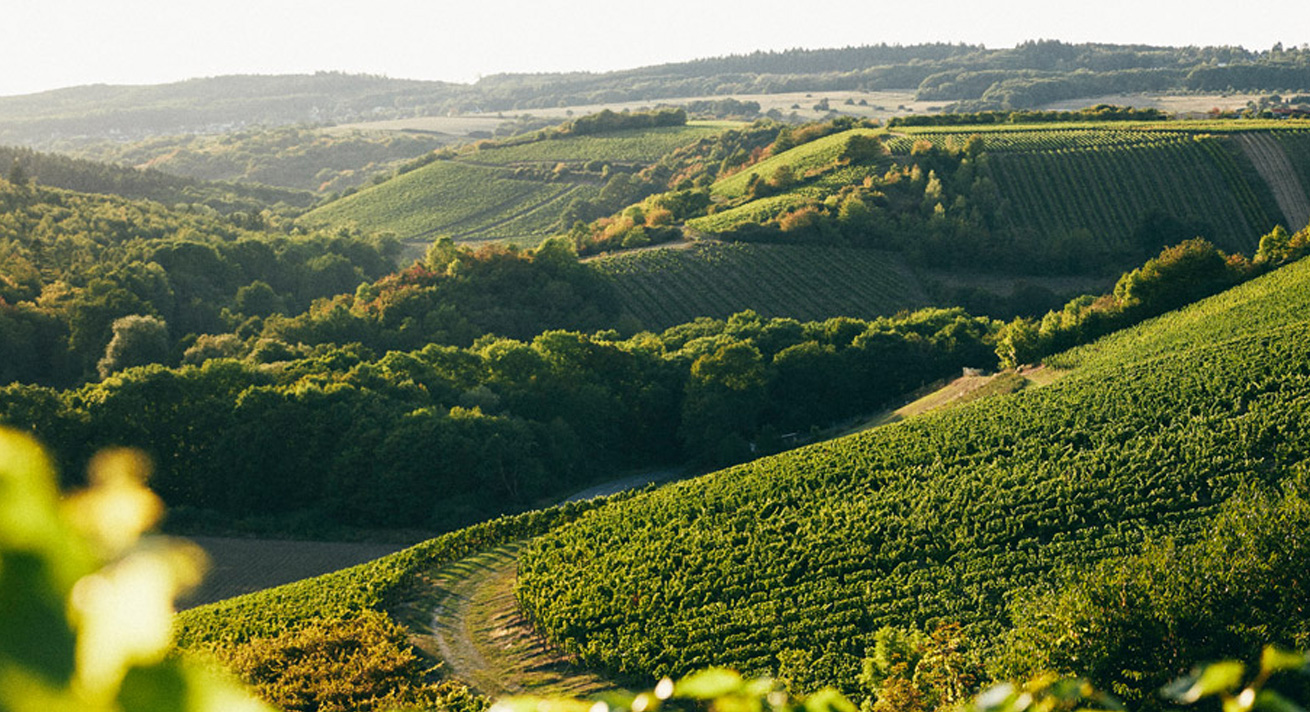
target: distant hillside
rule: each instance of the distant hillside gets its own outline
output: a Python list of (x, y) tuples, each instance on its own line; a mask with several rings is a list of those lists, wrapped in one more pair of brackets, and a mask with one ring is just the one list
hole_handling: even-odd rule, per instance
[(53, 142), (79, 137), (131, 140), (157, 135), (222, 132), (257, 125), (357, 121), (455, 113), (505, 112), (632, 101), (655, 103), (691, 97), (849, 90), (911, 90), (923, 101), (952, 102), (967, 108), (1031, 108), (1058, 101), (1120, 93), (1179, 91), (1310, 93), (1310, 52), (1297, 48), (1254, 51), (1236, 47), (1158, 47), (1135, 45), (1073, 44), (1042, 40), (1002, 49), (944, 44), (763, 52), (603, 73), (497, 74), (468, 85), (322, 72), (312, 75), (214, 77), (154, 86), (86, 86), (0, 99), (0, 142), (47, 147)]
[(578, 203), (602, 199), (615, 211), (655, 190), (668, 189), (664, 183), (642, 194), (636, 174), (681, 147), (724, 132), (724, 125), (683, 125), (618, 131), (593, 135), (549, 136), (475, 145), (459, 152), (430, 157), (395, 178), (350, 194), (304, 215), (300, 221), (307, 225), (349, 225), (368, 231), (393, 231), (402, 241), (430, 240), (437, 234), (447, 234), (459, 241), (501, 240), (534, 244), (549, 235), (564, 232), (572, 223), (568, 211)]
[(1138, 45), (1074, 44), (1043, 40), (1024, 42), (1012, 48), (993, 49), (964, 45), (934, 44), (906, 46), (880, 45), (839, 49), (762, 52), (600, 74), (500, 75), (484, 78), (474, 87), (484, 96), (486, 109), (522, 109), (561, 105), (728, 94), (762, 94), (797, 91), (914, 89), (922, 101), (967, 102), (971, 110), (982, 108), (1032, 108), (1052, 101), (1117, 93), (1152, 91), (1293, 91), (1310, 89), (1310, 53), (1295, 48), (1251, 51), (1238, 47), (1173, 48)]
[(720, 665), (814, 689), (832, 683), (849, 693), (868, 692), (859, 677), (885, 625), (920, 628), (958, 621), (981, 655), (1009, 623), (1008, 602), (1062, 570), (1131, 554), (1149, 537), (1175, 536), (1181, 545), (1199, 537), (1225, 500), (1253, 489), (1274, 488), (1310, 463), (1310, 391), (1305, 355), (1310, 349), (1310, 262), (1299, 263), (1089, 347), (1063, 362), (1076, 368), (1058, 382), (764, 459), (597, 509), (531, 543), (520, 557), (518, 595), (529, 617), (563, 649), (621, 678), (648, 678)]
[(0, 143), (46, 146), (49, 142), (79, 137), (135, 140), (160, 135), (225, 132), (252, 126), (353, 121), (365, 118), (386, 118), (441, 111), (455, 96), (468, 91), (465, 87), (439, 82), (389, 79), (381, 77), (322, 72), (311, 75), (227, 76), (195, 79), (162, 85), (136, 86), (90, 85), (14, 97), (0, 97)]
[(779, 153), (776, 144), (763, 159), (711, 184), (713, 204), (707, 214), (686, 221), (692, 231), (723, 239), (792, 244), (845, 244), (900, 252), (919, 267), (1016, 274), (1091, 274), (1117, 272), (1163, 246), (1200, 235), (1231, 252), (1253, 253), (1258, 238), (1278, 223), (1297, 231), (1307, 217), (1305, 166), (1310, 159), (1310, 126), (1296, 122), (1244, 122), (1104, 122), (896, 127), (890, 130), (852, 129), (809, 140)]
[(0, 168), (8, 177), (17, 167), (21, 175), (40, 184), (79, 192), (109, 194), (130, 198), (149, 199), (170, 206), (181, 204), (197, 204), (206, 206), (224, 214), (239, 212), (257, 215), (266, 208), (303, 209), (312, 204), (315, 198), (307, 192), (263, 186), (213, 182), (182, 177), (151, 169), (140, 169), (67, 157), (56, 154), (36, 152), (30, 149), (0, 146)]
[(465, 142), (466, 137), (428, 132), (387, 132), (337, 131), (300, 126), (287, 126), (265, 129), (255, 128), (214, 135), (185, 135), (161, 136), (128, 143), (115, 141), (81, 142), (57, 147), (83, 157), (132, 166), (147, 167), (172, 174), (202, 180), (225, 181), (285, 187), (296, 190), (329, 193), (356, 187), (397, 168), (400, 164), (447, 145)]

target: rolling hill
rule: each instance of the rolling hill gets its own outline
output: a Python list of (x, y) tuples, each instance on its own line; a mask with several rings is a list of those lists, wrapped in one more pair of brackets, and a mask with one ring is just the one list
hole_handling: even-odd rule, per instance
[(694, 125), (626, 130), (612, 133), (479, 144), (327, 204), (304, 215), (300, 222), (309, 225), (352, 225), (368, 231), (389, 230), (405, 241), (429, 241), (439, 234), (447, 234), (462, 242), (497, 241), (532, 244), (569, 227), (561, 222), (570, 202), (598, 198), (614, 173), (632, 174), (678, 148), (724, 130), (723, 124)]
[(1088, 563), (1133, 552), (1145, 538), (1169, 534), (1185, 541), (1197, 536), (1222, 502), (1247, 488), (1274, 485), (1310, 460), (1307, 436), (1310, 263), (1299, 263), (1055, 360), (1074, 369), (1053, 385), (996, 398), (750, 463), (595, 510), (533, 542), (520, 559), (519, 599), (534, 622), (563, 648), (619, 677), (677, 674), (710, 665), (725, 665), (751, 673), (788, 676), (812, 672), (814, 683), (856, 690), (860, 666), (881, 626), (962, 622), (969, 634), (987, 642), (1007, 627), (1009, 598), (1071, 563)]
[[(1105, 122), (931, 126), (899, 126), (883, 132), (853, 129), (808, 142), (769, 157), (715, 182), (709, 190), (715, 202), (708, 214), (687, 220), (689, 230), (712, 237), (775, 243), (845, 244), (901, 252), (914, 266), (1010, 274), (1095, 274), (1119, 271), (1163, 245), (1200, 235), (1229, 251), (1252, 253), (1259, 237), (1280, 223), (1296, 231), (1310, 215), (1304, 173), (1310, 129), (1297, 122)], [(883, 155), (852, 156), (854, 140), (881, 139)]]
[(244, 185), (184, 177), (149, 168), (140, 169), (14, 147), (0, 146), (0, 166), (11, 176), (15, 166), (30, 180), (40, 184), (80, 192), (118, 195), (127, 198), (149, 199), (167, 206), (181, 205), (203, 205), (225, 214), (240, 212), (258, 215), (263, 209), (276, 207), (280, 211), (299, 211), (312, 204), (314, 197), (307, 192), (259, 185)]

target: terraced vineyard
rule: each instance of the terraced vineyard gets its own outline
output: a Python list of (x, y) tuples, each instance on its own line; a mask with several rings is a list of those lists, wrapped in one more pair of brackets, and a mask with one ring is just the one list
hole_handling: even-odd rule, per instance
[(1131, 553), (1145, 537), (1167, 533), (1186, 541), (1199, 534), (1220, 503), (1251, 484), (1276, 481), (1310, 462), (1310, 316), (1310, 263), (1301, 263), (1084, 349), (1062, 362), (1078, 369), (1051, 385), (989, 400), (737, 467), (601, 508), (535, 541), (521, 557), (519, 598), (538, 626), (568, 650), (615, 673), (637, 676), (676, 674), (709, 665), (727, 665), (755, 675), (824, 670), (820, 680), (851, 691), (879, 627), (958, 620), (983, 641), (1006, 627), (1008, 599), (1061, 567)]
[(702, 242), (684, 250), (652, 250), (596, 260), (591, 263), (614, 281), (624, 309), (639, 319), (647, 328), (661, 329), (704, 316), (722, 318), (749, 308), (766, 317), (783, 316), (806, 320), (821, 320), (838, 315), (865, 318), (890, 315), (902, 310), (926, 306), (928, 302), (921, 285), (895, 254), (863, 249), (814, 246), (762, 245)]

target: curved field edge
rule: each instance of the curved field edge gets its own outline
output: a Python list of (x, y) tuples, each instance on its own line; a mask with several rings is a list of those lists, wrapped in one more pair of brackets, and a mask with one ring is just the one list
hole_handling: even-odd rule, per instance
[[(184, 649), (211, 643), (228, 644), (277, 635), (314, 619), (352, 617), (366, 610), (386, 610), (403, 602), (421, 582), (420, 577), (423, 572), (520, 539), (537, 536), (574, 519), (608, 499), (566, 503), (551, 508), (505, 517), (451, 532), (365, 564), (179, 612), (175, 619), (175, 646)], [(621, 499), (629, 495), (619, 494), (609, 499)]]
[(517, 571), (517, 551), (522, 541), (499, 546), (436, 568), (422, 575), (422, 595), (414, 597), (392, 614), (413, 633), (414, 644), (443, 663), (443, 675), (461, 680), (483, 695), (497, 697), (520, 694), (583, 696), (614, 688), (608, 681), (573, 665), (566, 655), (540, 637), (521, 615), (513, 590)]
[[(1117, 368), (1129, 362), (1156, 358), (1174, 351), (1216, 343), (1273, 330), (1310, 317), (1310, 260), (1302, 260), (1206, 299), (1105, 336), (1089, 344), (1073, 348), (1045, 359), (1046, 365), (1063, 370), (1074, 369)], [(1227, 318), (1240, 313), (1241, 319)]]
[[(519, 596), (539, 627), (570, 652), (619, 676), (677, 674), (708, 665), (729, 665), (753, 674), (785, 674), (787, 665), (800, 664), (833, 671), (829, 682), (854, 689), (861, 661), (880, 626), (959, 620), (985, 640), (1005, 629), (1007, 599), (1065, 566), (1131, 552), (1147, 537), (1166, 534), (1186, 539), (1200, 533), (1221, 502), (1248, 487), (1270, 485), (1307, 462), (1310, 433), (1310, 337), (1306, 311), (1294, 308), (1310, 291), (1310, 264), (1297, 264), (1139, 329), (1138, 336), (1098, 343), (1101, 358), (1046, 388), (998, 398), (796, 451), (672, 486), (587, 515), (535, 541), (521, 556)], [(1285, 302), (1289, 285), (1302, 293)]]

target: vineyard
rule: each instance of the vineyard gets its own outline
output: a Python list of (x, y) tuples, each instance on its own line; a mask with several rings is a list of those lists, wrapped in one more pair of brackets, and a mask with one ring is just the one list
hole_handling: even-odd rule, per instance
[(499, 145), (492, 143), (470, 146), (455, 155), (433, 162), (334, 201), (304, 215), (300, 221), (307, 226), (353, 226), (369, 232), (390, 231), (406, 242), (430, 241), (436, 235), (449, 235), (461, 242), (504, 241), (532, 245), (567, 228), (561, 218), (572, 202), (592, 200), (600, 194), (607, 175), (599, 164), (628, 166), (627, 170), (648, 165), (677, 148), (724, 131), (722, 125), (691, 125), (622, 131), (602, 135), (555, 138)]
[[(708, 214), (686, 221), (693, 231), (723, 239), (773, 242), (843, 244), (897, 251), (918, 267), (1020, 274), (1095, 274), (1117, 271), (1164, 245), (1201, 235), (1228, 252), (1252, 253), (1260, 236), (1282, 222), (1295, 231), (1310, 206), (1298, 177), (1310, 171), (1310, 132), (1284, 122), (1214, 122), (1205, 123), (1089, 123), (899, 127), (888, 133), (860, 128), (832, 134), (771, 156), (713, 184), (710, 192), (716, 203)], [(858, 133), (881, 140), (888, 157), (865, 151), (852, 157), (850, 140)]]
[(577, 136), (483, 149), (461, 155), (463, 160), (500, 165), (531, 164), (545, 164), (552, 167), (558, 162), (573, 163), (594, 161), (649, 164), (678, 148), (721, 132), (726, 128), (723, 124), (699, 125), (693, 123), (685, 126), (631, 130), (593, 136)]
[[(1039, 124), (966, 127), (911, 127), (886, 142), (892, 154), (907, 156), (915, 142), (926, 140), (939, 147), (961, 146), (973, 136), (981, 137), (983, 149), (992, 156), (992, 175), (1010, 206), (1009, 227), (1065, 234), (1080, 228), (1102, 235), (1123, 237), (1147, 210), (1155, 209), (1213, 230), (1207, 237), (1232, 249), (1249, 249), (1252, 237), (1285, 220), (1275, 196), (1281, 191), (1295, 191), (1301, 186), (1284, 183), (1278, 173), (1258, 173), (1247, 157), (1269, 152), (1273, 145), (1281, 146), (1304, 187), (1310, 179), (1310, 130), (1278, 121), (1208, 121), (1135, 124), (1065, 124), (1057, 128)], [(1300, 229), (1299, 211), (1293, 211), (1289, 229)], [(1197, 195), (1211, 196), (1198, 202)]]
[(1144, 144), (1000, 153), (989, 157), (988, 166), (1005, 203), (1001, 217), (1010, 232), (1032, 231), (1047, 236), (1067, 236), (1084, 229), (1104, 249), (1112, 249), (1129, 241), (1136, 225), (1151, 211), (1160, 211), (1175, 218), (1206, 226), (1205, 236), (1225, 249), (1250, 252), (1258, 236), (1272, 227), (1274, 221), (1222, 148), (1213, 144), (1220, 139), (1181, 136)]
[(403, 240), (431, 239), (435, 234), (448, 234), (463, 240), (539, 238), (549, 234), (565, 204), (574, 197), (589, 197), (600, 189), (587, 184), (516, 179), (506, 170), (451, 161), (439, 161), (328, 204), (305, 215), (301, 221), (311, 225), (354, 225), (372, 231), (391, 231)]
[(651, 329), (661, 329), (704, 316), (723, 318), (749, 308), (766, 317), (781, 316), (820, 321), (836, 315), (870, 319), (924, 306), (928, 301), (915, 277), (894, 254), (870, 250), (847, 248), (701, 242), (686, 250), (652, 250), (602, 259), (591, 262), (615, 283), (623, 309)]
[(1310, 196), (1279, 142), (1272, 135), (1251, 133), (1238, 135), (1237, 141), (1257, 172), (1270, 187), (1276, 200), (1279, 213), (1279, 222), (1296, 230), (1310, 222)]
[(727, 665), (754, 675), (825, 671), (825, 681), (851, 691), (880, 626), (958, 621), (983, 642), (1006, 628), (1008, 599), (1065, 566), (1132, 553), (1145, 538), (1168, 533), (1186, 541), (1200, 533), (1221, 502), (1249, 487), (1281, 480), (1308, 460), (1310, 374), (1304, 356), (1310, 349), (1305, 306), (1310, 287), (1310, 264), (1302, 262), (1064, 358), (1076, 370), (1056, 383), (780, 455), (669, 487), (594, 511), (534, 542), (521, 558), (519, 598), (540, 629), (591, 664), (631, 677), (680, 673), (710, 665)]
[[(1305, 131), (1283, 131), (1273, 134), (1285, 153), (1298, 177), (1302, 186), (1310, 190), (1310, 130)], [(1290, 229), (1296, 229), (1292, 226), (1286, 226)]]
[(887, 141), (888, 150), (897, 155), (909, 154), (914, 143), (925, 140), (937, 146), (962, 145), (973, 136), (982, 137), (984, 149), (989, 152), (1025, 152), (1081, 148), (1095, 148), (1147, 146), (1173, 142), (1189, 136), (1187, 132), (1156, 130), (1153, 124), (1137, 129), (1117, 123), (1110, 128), (1098, 123), (1082, 124), (1060, 124), (1057, 129), (1047, 125), (979, 126), (957, 127), (905, 127), (897, 130), (898, 134)]

